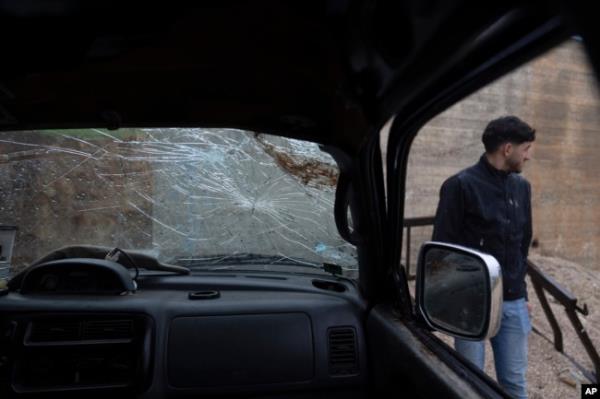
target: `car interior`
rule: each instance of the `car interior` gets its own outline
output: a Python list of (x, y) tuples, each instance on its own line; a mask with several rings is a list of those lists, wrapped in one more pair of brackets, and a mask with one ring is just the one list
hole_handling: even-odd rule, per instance
[[(201, 397), (356, 398), (384, 396), (415, 397), (509, 397), (493, 380), (467, 363), (432, 334), (432, 328), (417, 314), (401, 261), (405, 168), (412, 139), (426, 121), (463, 97), (577, 33), (583, 35), (593, 64), (597, 65), (596, 27), (584, 2), (500, 1), (268, 1), (149, 2), (0, 0), (3, 57), (0, 67), (0, 178), (8, 182), (0, 198), (5, 204), (16, 186), (18, 172), (2, 172), (3, 164), (14, 165), (10, 145), (31, 145), (34, 132), (74, 129), (68, 154), (97, 167), (99, 155), (81, 157), (81, 146), (98, 145), (81, 129), (101, 129), (115, 147), (102, 149), (130, 174), (140, 172), (132, 166), (141, 156), (122, 142), (150, 142), (154, 165), (167, 166), (181, 158), (198, 156), (180, 151), (182, 143), (236, 159), (234, 177), (220, 174), (227, 164), (210, 158), (200, 167), (152, 178), (154, 193), (168, 186), (163, 197), (153, 197), (152, 229), (140, 228), (155, 237), (174, 237), (173, 248), (186, 244), (197, 226), (224, 226), (232, 232), (231, 241), (195, 235), (194, 247), (176, 262), (128, 247), (118, 240), (95, 241), (86, 229), (102, 229), (104, 219), (96, 219), (77, 231), (31, 242), (17, 229), (15, 245), (27, 265), (0, 288), (0, 397), (129, 397), (150, 398)], [(293, 176), (309, 198), (328, 192), (325, 202), (287, 203), (296, 219), (281, 221), (282, 214), (268, 214), (275, 221), (273, 237), (265, 238), (263, 221), (217, 209), (231, 179), (250, 188), (260, 169), (250, 168), (242, 145), (260, 145), (267, 158), (254, 160)], [(295, 173), (310, 164), (285, 157), (298, 143), (281, 144), (280, 139), (303, 141), (334, 170), (332, 186)], [(305, 254), (319, 256), (306, 264), (293, 255), (266, 259), (249, 256), (285, 245), (310, 245)], [(328, 256), (329, 243), (315, 246), (311, 229), (294, 228), (312, 208), (309, 226), (332, 225), (321, 233), (342, 243)], [(213, 187), (210, 211), (186, 203), (198, 187)], [(387, 159), (382, 159), (378, 133), (387, 122), (391, 124)], [(173, 181), (190, 175), (192, 191), (175, 193)], [(56, 136), (43, 136), (43, 156), (59, 149)], [(266, 196), (282, 193), (282, 186), (259, 186)], [(197, 247), (209, 248), (208, 260), (192, 258)], [(244, 131), (244, 141), (230, 144), (231, 130)], [(199, 129), (208, 129), (207, 141), (194, 141)], [(141, 214), (150, 212), (134, 200), (128, 200)], [(198, 210), (197, 216), (176, 213), (182, 208)], [(95, 171), (105, 184), (111, 173)], [(58, 229), (68, 221), (57, 219), (51, 228)], [(159, 207), (163, 198), (170, 198), (170, 207)], [(166, 217), (180, 220), (177, 225), (164, 223)], [(36, 173), (21, 185), (26, 191)], [(125, 230), (143, 223), (133, 219)], [(48, 226), (32, 225), (46, 232)], [(185, 129), (185, 137), (173, 131)]]

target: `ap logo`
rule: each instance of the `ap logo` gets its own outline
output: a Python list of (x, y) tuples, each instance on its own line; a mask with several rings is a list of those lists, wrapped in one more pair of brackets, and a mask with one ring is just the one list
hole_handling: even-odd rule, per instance
[(600, 385), (596, 384), (582, 384), (581, 387), (581, 398), (600, 398)]

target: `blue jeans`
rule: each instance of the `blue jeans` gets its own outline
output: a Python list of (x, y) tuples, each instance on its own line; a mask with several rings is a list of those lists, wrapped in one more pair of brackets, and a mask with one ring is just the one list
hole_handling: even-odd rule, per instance
[[(516, 398), (527, 398), (527, 388), (526, 381), (528, 346), (528, 337), (531, 327), (527, 306), (527, 302), (523, 299), (503, 302), (501, 326), (497, 334), (491, 340), (494, 356), (497, 380), (506, 391)], [(455, 349), (483, 371), (485, 362), (485, 341), (469, 341), (455, 338)]]

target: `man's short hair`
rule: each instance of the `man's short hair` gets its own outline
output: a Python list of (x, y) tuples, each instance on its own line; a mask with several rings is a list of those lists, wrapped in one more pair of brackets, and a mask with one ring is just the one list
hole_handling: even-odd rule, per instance
[(485, 147), (486, 153), (493, 153), (503, 144), (509, 142), (515, 144), (520, 144), (524, 142), (531, 142), (535, 140), (535, 130), (516, 116), (504, 116), (489, 122), (482, 135), (482, 141)]

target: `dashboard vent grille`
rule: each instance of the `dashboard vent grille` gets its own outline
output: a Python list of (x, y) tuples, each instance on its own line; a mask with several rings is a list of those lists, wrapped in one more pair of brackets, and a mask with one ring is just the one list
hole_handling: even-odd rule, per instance
[(72, 344), (85, 343), (88, 341), (101, 341), (130, 340), (134, 338), (134, 324), (132, 319), (106, 319), (96, 319), (62, 320), (58, 319), (56, 320), (35, 320), (30, 323), (29, 332), (27, 338), (27, 342), (32, 344), (41, 345), (65, 342), (71, 342)]
[(77, 321), (37, 321), (32, 323), (29, 338), (30, 342), (46, 342), (75, 341), (81, 339), (81, 322)]
[(131, 320), (96, 320), (94, 321), (88, 321), (84, 323), (83, 330), (83, 340), (123, 339), (129, 339), (133, 337), (133, 324)]
[(350, 376), (359, 374), (357, 345), (356, 340), (356, 334), (354, 328), (333, 328), (329, 330), (328, 343), (329, 341), (329, 366), (330, 374), (334, 376)]

